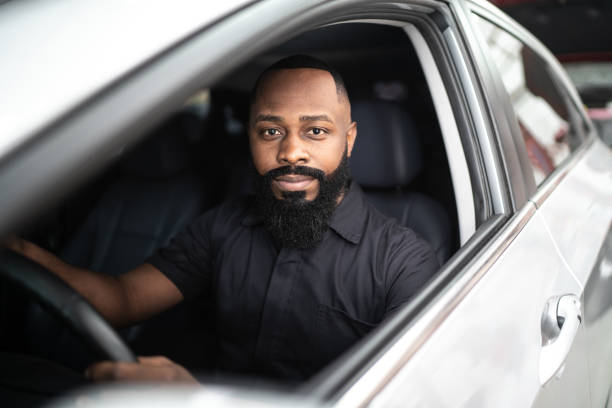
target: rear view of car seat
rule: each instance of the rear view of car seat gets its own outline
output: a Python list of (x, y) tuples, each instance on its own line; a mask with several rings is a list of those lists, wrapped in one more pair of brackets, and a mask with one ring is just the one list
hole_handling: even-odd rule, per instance
[(421, 149), (418, 135), (411, 116), (398, 103), (385, 101), (369, 100), (367, 101), (355, 101), (352, 105), (352, 119), (357, 122), (357, 137), (350, 161), (353, 177), (363, 189), (369, 201), (383, 214), (397, 219), (399, 223), (413, 230), (430, 244), (436, 253), (439, 263), (442, 264), (449, 258), (451, 245), (451, 229), (448, 215), (442, 205), (426, 195), (416, 192), (409, 192), (406, 188), (422, 169)]
[[(208, 202), (202, 183), (193, 170), (193, 160), (190, 147), (185, 134), (194, 118), (184, 113), (173, 118), (120, 163), (119, 176), (106, 190), (97, 204), (84, 223), (69, 241), (60, 255), (64, 260), (73, 265), (112, 275), (117, 275), (128, 271), (139, 265), (158, 248), (164, 245), (189, 222), (204, 211)], [(179, 361), (194, 357), (188, 354), (193, 347), (186, 343), (196, 341), (197, 336), (185, 335), (192, 320), (200, 312), (187, 309), (185, 305), (180, 305), (144, 323), (121, 331), (123, 336), (138, 354), (165, 354)], [(46, 312), (34, 306), (28, 315), (32, 331), (44, 333), (44, 337), (34, 336), (29, 338), (46, 339), (31, 346), (37, 354), (76, 368), (82, 368), (91, 356), (66, 329), (46, 316)], [(204, 327), (201, 318), (197, 327)]]

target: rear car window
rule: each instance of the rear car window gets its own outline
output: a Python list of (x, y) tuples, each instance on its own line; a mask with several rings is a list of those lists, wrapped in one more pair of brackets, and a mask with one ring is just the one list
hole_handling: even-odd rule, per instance
[(542, 57), (531, 48), (503, 29), (475, 14), (475, 23), (484, 36), (492, 59), (502, 79), (504, 86), (510, 97), (517, 122), (525, 143), (536, 184), (541, 184), (570, 154), (580, 143), (583, 138), (584, 124), (566, 94)]

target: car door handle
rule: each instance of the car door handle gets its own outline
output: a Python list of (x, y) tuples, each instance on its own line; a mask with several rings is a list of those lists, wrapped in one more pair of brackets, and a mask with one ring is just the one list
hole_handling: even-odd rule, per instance
[(542, 318), (542, 347), (540, 357), (539, 371), (540, 383), (543, 385), (552, 379), (562, 368), (569, 352), (582, 320), (580, 300), (576, 295), (568, 294), (551, 298), (547, 303)]

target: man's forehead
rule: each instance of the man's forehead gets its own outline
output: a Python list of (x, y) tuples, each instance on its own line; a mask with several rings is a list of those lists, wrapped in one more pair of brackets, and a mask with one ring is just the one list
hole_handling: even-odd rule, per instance
[(335, 82), (331, 74), (324, 70), (309, 68), (292, 68), (271, 71), (264, 76), (255, 97), (252, 113), (270, 115), (277, 111), (299, 109), (300, 111), (295, 113), (302, 116), (339, 113), (344, 107), (344, 102), (338, 93)]
[(266, 96), (270, 93), (283, 92), (287, 93), (291, 92), (296, 93), (301, 93), (316, 92), (329, 95), (337, 94), (337, 90), (335, 82), (332, 76), (329, 72), (323, 70), (312, 68), (293, 68), (289, 69), (283, 69), (273, 70), (269, 72), (262, 78), (262, 82), (258, 91), (259, 96)]

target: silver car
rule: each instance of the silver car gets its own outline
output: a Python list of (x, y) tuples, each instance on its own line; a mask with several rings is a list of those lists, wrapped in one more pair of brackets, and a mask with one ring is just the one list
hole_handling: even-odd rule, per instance
[[(287, 387), (255, 379), (213, 378), (202, 368), (203, 387), (65, 387), (52, 384), (66, 371), (42, 367), (48, 359), (77, 368), (80, 354), (62, 326), (71, 326), (107, 359), (131, 359), (135, 353), (169, 354), (189, 367), (206, 367), (206, 362), (181, 360), (180, 352), (189, 347), (191, 326), (178, 324), (184, 310), (158, 323), (154, 336), (141, 326), (116, 333), (66, 287), (35, 266), (6, 252), (1, 255), (0, 340), (4, 373), (0, 382), (0, 399), (14, 404), (34, 405), (51, 402), (64, 406), (296, 405), (438, 407), (603, 407), (612, 403), (612, 152), (600, 139), (559, 62), (532, 35), (487, 2), (479, 0), (282, 0), (170, 1), (16, 0), (0, 4), (0, 235), (23, 234), (72, 262), (102, 271), (136, 265), (200, 212), (219, 202), (249, 190), (248, 149), (244, 135), (249, 92), (258, 73), (273, 61), (290, 54), (311, 54), (325, 59), (343, 74), (353, 103), (359, 134), (351, 165), (355, 179), (378, 208), (418, 232), (434, 246), (442, 267), (413, 300), (308, 381)], [(151, 164), (160, 155), (161, 170), (148, 175), (127, 166), (139, 157)], [(142, 224), (158, 230), (154, 235), (140, 231)], [(29, 292), (45, 309), (24, 299)], [(168, 154), (177, 166), (163, 167)]]

